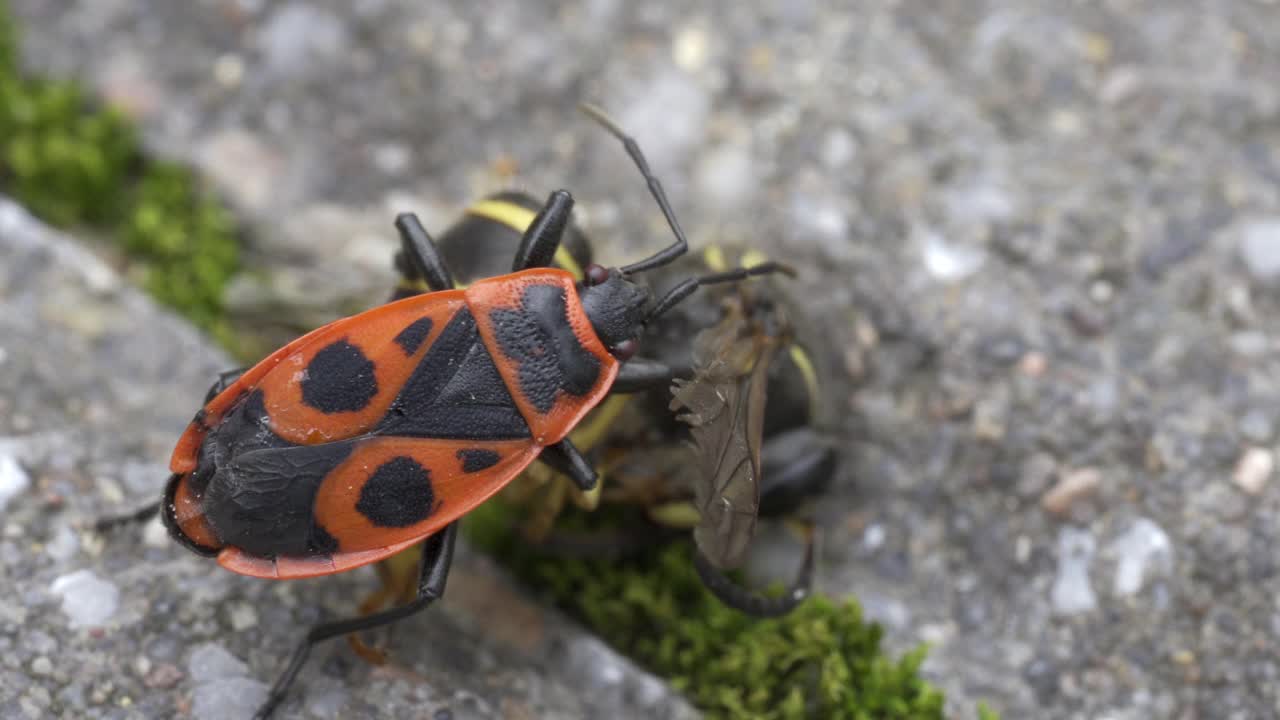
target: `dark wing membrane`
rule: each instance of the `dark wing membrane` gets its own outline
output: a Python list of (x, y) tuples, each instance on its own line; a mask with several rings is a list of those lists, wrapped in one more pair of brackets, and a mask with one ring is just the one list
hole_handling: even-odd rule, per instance
[(740, 565), (754, 531), (759, 511), (761, 472), (761, 452), (768, 369), (778, 347), (778, 339), (759, 334), (743, 333), (746, 326), (741, 315), (735, 313), (698, 335), (694, 346), (695, 369), (693, 380), (675, 382), (672, 410), (685, 409), (677, 418), (689, 424), (697, 456), (698, 475), (695, 485), (695, 504), (702, 518), (693, 535), (700, 551), (715, 565), (726, 570)]

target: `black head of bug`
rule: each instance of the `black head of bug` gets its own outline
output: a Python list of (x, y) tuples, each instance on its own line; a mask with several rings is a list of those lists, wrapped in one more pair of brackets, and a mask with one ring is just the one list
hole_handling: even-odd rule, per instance
[(604, 276), (594, 266), (588, 269), (588, 283), (584, 283), (579, 292), (581, 303), (598, 337), (617, 356), (634, 353), (635, 340), (643, 329), (648, 307), (652, 300), (652, 294), (647, 287), (631, 282), (618, 269), (610, 269)]

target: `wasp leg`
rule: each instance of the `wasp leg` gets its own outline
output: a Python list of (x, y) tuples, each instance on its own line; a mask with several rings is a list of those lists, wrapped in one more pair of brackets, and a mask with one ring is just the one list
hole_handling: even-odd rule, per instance
[(586, 459), (567, 437), (559, 442), (544, 448), (540, 457), (545, 463), (557, 471), (571, 478), (575, 484), (584, 492), (589, 492), (596, 487), (598, 480), (597, 474)]
[(536, 267), (548, 267), (552, 265), (564, 231), (568, 224), (574, 201), (569, 191), (561, 189), (551, 193), (545, 205), (537, 214), (523, 235), (512, 266), (514, 272)]
[(366, 616), (343, 619), (317, 625), (309, 630), (305, 638), (296, 648), (286, 669), (275, 682), (266, 701), (255, 714), (255, 720), (266, 720), (281, 702), (307, 659), (313, 645), (324, 640), (350, 633), (368, 630), (401, 620), (423, 610), (443, 595), (453, 557), (458, 525), (456, 521), (425, 541), (416, 599), (409, 603)]
[(634, 393), (653, 389), (669, 387), (676, 374), (672, 368), (660, 362), (639, 358), (632, 358), (622, 365), (610, 390), (611, 393)]
[(808, 597), (812, 583), (815, 551), (815, 531), (809, 527), (807, 545), (802, 567), (796, 579), (783, 595), (775, 597), (762, 595), (758, 592), (740, 586), (714, 565), (700, 551), (695, 550), (694, 563), (697, 573), (708, 590), (727, 606), (734, 608), (751, 616), (765, 618), (785, 615), (799, 605)]
[(776, 517), (790, 515), (806, 500), (821, 494), (830, 483), (836, 466), (837, 454), (832, 444), (808, 426), (781, 432), (764, 441), (761, 451), (760, 516), (765, 517)]
[(454, 288), (454, 282), (450, 271), (434, 242), (415, 214), (411, 213), (402, 213), (395, 218), (395, 225), (401, 240), (401, 250), (396, 257), (396, 266), (408, 286), (403, 293), (398, 288), (396, 295), (402, 297), (419, 294), (410, 287), (418, 280), (424, 280), (430, 292)]

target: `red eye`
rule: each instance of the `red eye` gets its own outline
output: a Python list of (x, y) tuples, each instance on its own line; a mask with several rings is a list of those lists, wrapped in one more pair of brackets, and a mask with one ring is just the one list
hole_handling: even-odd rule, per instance
[(590, 286), (600, 285), (607, 281), (609, 274), (608, 269), (598, 264), (592, 263), (586, 269), (585, 276), (587, 285)]
[(624, 362), (633, 357), (638, 350), (639, 345), (637, 341), (633, 339), (629, 339), (621, 342), (611, 348), (612, 354), (620, 360)]

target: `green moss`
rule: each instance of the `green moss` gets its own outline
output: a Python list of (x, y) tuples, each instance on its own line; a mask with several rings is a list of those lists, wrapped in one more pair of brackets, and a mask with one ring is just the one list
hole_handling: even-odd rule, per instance
[(795, 718), (876, 719), (943, 718), (943, 696), (917, 675), (924, 649), (894, 661), (881, 652), (879, 626), (864, 622), (857, 602), (836, 603), (816, 596), (782, 619), (756, 620), (723, 606), (704, 588), (692, 567), (690, 543), (676, 543), (629, 562), (570, 560), (536, 555), (507, 534), (509, 510), (493, 501), (468, 517), (468, 537), (503, 558), (523, 579), (582, 620), (605, 640), (681, 689), (708, 717), (789, 720)]
[(190, 170), (147, 158), (131, 122), (119, 112), (98, 107), (76, 83), (24, 77), (18, 69), (13, 28), (6, 4), (0, 0), (0, 191), (11, 195), (48, 223), (63, 227), (82, 226), (110, 238), (125, 252), (131, 274), (139, 276), (155, 296), (225, 342), (230, 342), (222, 300), (223, 290), (239, 264), (239, 242), (232, 217), (211, 194), (202, 188)]

